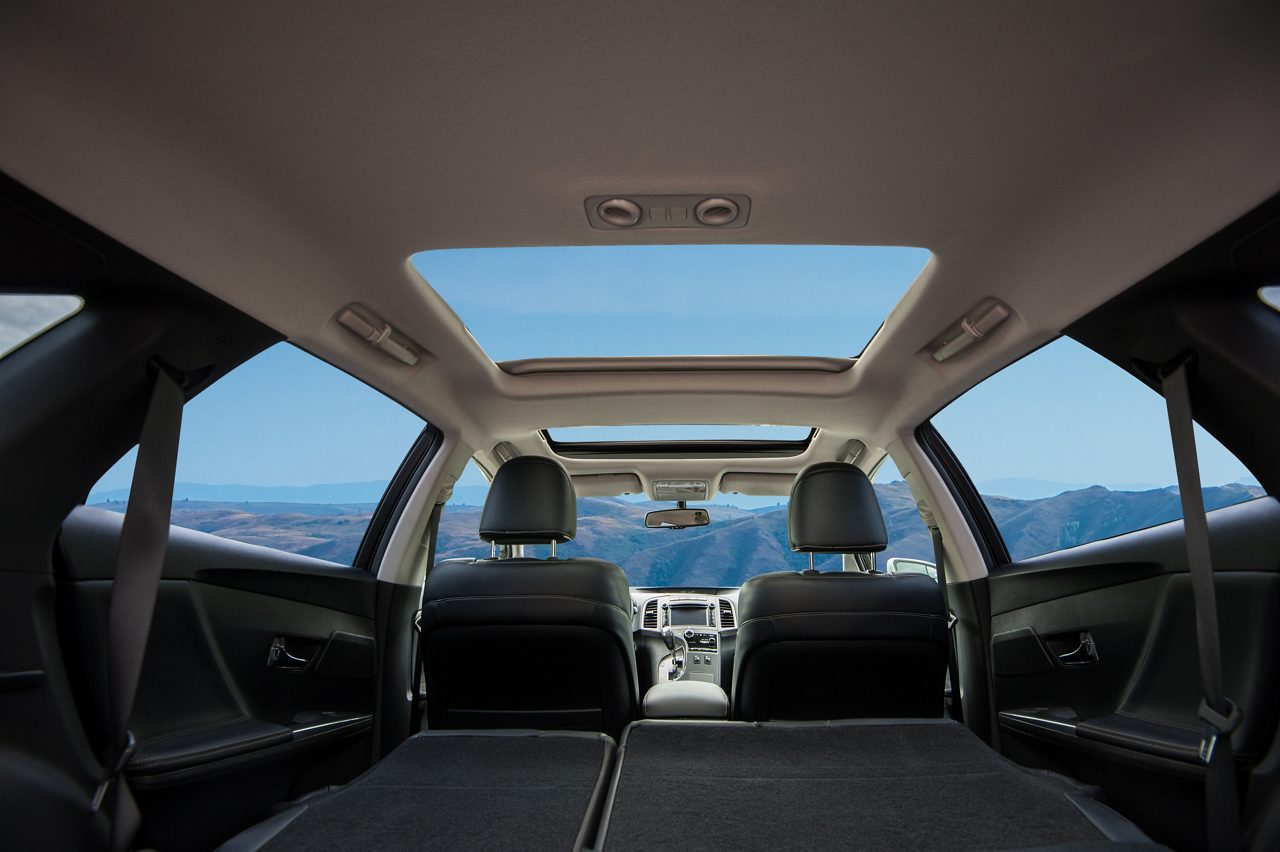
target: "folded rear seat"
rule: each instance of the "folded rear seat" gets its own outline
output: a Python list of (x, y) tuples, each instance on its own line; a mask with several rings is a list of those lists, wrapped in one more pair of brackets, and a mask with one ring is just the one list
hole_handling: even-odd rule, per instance
[(592, 843), (615, 752), (614, 740), (604, 734), (581, 732), (490, 731), (429, 731), (411, 737), (362, 776), (339, 790), (310, 798), (237, 835), (220, 848), (226, 852), (299, 852), (303, 850), (460, 849), (577, 850)]
[(1093, 797), (1092, 790), (1056, 776), (1019, 767), (992, 750), (962, 725), (943, 719), (905, 720), (894, 719), (829, 722), (690, 722), (650, 720), (633, 723), (623, 735), (601, 826), (602, 849), (609, 851), (665, 849), (813, 849), (845, 847), (864, 849), (997, 849), (1113, 850), (1130, 845), (1148, 851), (1158, 848), (1137, 827)]

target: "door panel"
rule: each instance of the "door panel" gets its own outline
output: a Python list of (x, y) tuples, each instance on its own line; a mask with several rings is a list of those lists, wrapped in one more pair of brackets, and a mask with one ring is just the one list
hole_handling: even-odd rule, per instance
[[(995, 688), (1005, 751), (1022, 762), (1067, 772), (1104, 787), (1112, 801), (1156, 837), (1179, 848), (1194, 847), (1203, 835), (1203, 769), (1197, 757), (1202, 726), (1197, 717), (1201, 694), (1194, 608), (1181, 521), (1031, 559), (993, 572), (990, 581)], [(1280, 501), (1269, 496), (1209, 514), (1220, 620), (1226, 692), (1245, 712), (1232, 743), (1243, 768), (1260, 760), (1272, 743), (1280, 701)], [(1080, 649), (1082, 635), (1092, 642), (1092, 655)], [(1042, 665), (1028, 643), (1039, 643)]]
[[(169, 848), (209, 848), (265, 814), (270, 805), (330, 784), (344, 783), (369, 765), (375, 690), (374, 609), (376, 580), (366, 571), (173, 527), (131, 726), (139, 745), (126, 771), (143, 813), (143, 832), (138, 844)], [(60, 590), (67, 649), (91, 736), (101, 743), (106, 663), (105, 635), (116, 541), (123, 515), (81, 506), (65, 521), (60, 539), (64, 578)], [(212, 796), (220, 806), (208, 808)]]

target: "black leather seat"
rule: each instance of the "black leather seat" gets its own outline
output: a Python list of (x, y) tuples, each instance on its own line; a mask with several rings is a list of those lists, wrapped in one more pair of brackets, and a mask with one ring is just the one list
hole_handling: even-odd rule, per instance
[[(857, 572), (778, 572), (752, 578), (741, 587), (738, 605), (739, 622), (733, 680), (733, 718), (747, 721), (896, 717), (936, 717), (942, 715), (947, 654), (947, 627), (941, 591), (935, 581), (924, 575), (882, 575)], [(796, 478), (789, 505), (789, 537), (792, 550), (813, 553), (880, 552), (888, 544), (883, 520), (872, 486), (864, 473), (852, 465), (834, 462), (812, 465)]]
[[(420, 622), (427, 690), (427, 715), (429, 728), (523, 728), (600, 731), (616, 737), (636, 713), (638, 691), (629, 583), (621, 568), (599, 559), (515, 558), (441, 563), (428, 574)], [(480, 538), (498, 545), (564, 543), (576, 533), (575, 489), (563, 468), (551, 459), (528, 455), (507, 461), (494, 477), (481, 519)]]

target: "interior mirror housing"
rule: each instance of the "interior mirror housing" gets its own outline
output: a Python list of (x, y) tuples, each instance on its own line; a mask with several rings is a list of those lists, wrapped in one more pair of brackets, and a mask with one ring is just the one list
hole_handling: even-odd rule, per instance
[(704, 526), (710, 523), (709, 514), (705, 509), (699, 509), (676, 508), (653, 511), (646, 514), (645, 519), (645, 528), (656, 528), (679, 529), (695, 526)]

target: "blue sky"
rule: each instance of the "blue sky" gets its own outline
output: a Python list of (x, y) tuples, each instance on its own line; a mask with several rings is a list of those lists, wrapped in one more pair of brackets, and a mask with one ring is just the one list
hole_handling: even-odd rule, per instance
[[(381, 393), (291, 345), (279, 343), (202, 392), (185, 407), (176, 480), (180, 482), (273, 486), (389, 480), (425, 423)], [(92, 491), (99, 492), (129, 487), (133, 464), (132, 452), (110, 470)]]
[[(856, 355), (928, 260), (925, 250), (777, 246), (454, 250), (419, 254), (413, 260), (468, 324), (483, 347), (495, 359), (556, 355), (741, 354)], [(977, 387), (933, 419), (978, 484), (1006, 478), (1034, 479), (1076, 485), (1167, 486), (1175, 479), (1162, 398), (1123, 371), (1072, 341), (1063, 338)], [(207, 390), (186, 407), (177, 481), (272, 486), (389, 480), (423, 422), (381, 394), (287, 344), (280, 343)], [(1249, 476), (1243, 466), (1201, 429), (1198, 436), (1205, 484), (1223, 484)], [(127, 488), (133, 460), (128, 456), (102, 479), (94, 492)], [(895, 470), (887, 466), (880, 479), (892, 478)], [(471, 472), (461, 484), (477, 484)]]
[(423, 252), (413, 257), (414, 266), (452, 307), (493, 360), (549, 356), (758, 354), (856, 356), (931, 257), (925, 249), (896, 247), (729, 245), (725, 246), (623, 246), (463, 249)]

